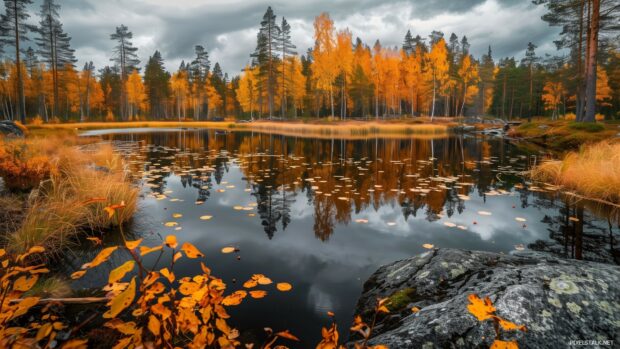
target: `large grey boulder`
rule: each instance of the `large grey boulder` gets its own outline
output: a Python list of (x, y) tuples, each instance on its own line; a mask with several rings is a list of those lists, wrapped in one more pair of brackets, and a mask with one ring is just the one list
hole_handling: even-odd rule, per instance
[[(521, 252), (515, 255), (448, 249), (435, 249), (412, 258), (381, 267), (365, 284), (362, 296), (358, 302), (357, 313), (369, 322), (377, 298), (391, 297), (402, 307), (379, 319), (371, 344), (384, 344), (391, 348), (489, 348), (495, 336), (492, 321), (480, 322), (467, 311), (468, 295), (474, 293), (482, 297), (489, 296), (497, 308), (496, 315), (515, 323), (527, 325), (527, 332), (502, 332), (502, 340), (517, 340), (520, 348), (568, 348), (572, 340), (615, 341), (609, 346), (602, 345), (610, 342), (598, 342), (599, 347), (610, 347), (620, 344), (620, 266), (556, 258), (551, 255), (533, 252)], [(410, 309), (415, 306), (422, 309), (415, 314)]]
[(9, 135), (11, 136), (22, 137), (24, 136), (24, 133), (22, 129), (15, 124), (15, 122), (7, 120), (1, 120), (0, 123), (0, 134)]

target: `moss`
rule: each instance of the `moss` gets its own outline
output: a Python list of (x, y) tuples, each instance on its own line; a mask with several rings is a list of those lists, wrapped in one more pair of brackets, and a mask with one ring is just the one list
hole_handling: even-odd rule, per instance
[(399, 311), (403, 309), (409, 305), (413, 301), (413, 297), (415, 294), (415, 288), (406, 288), (395, 292), (387, 298), (389, 299), (387, 306), (390, 311)]
[(587, 132), (594, 133), (600, 132), (605, 130), (605, 126), (601, 124), (597, 123), (583, 122), (572, 122), (569, 124), (569, 128), (573, 130), (583, 131)]

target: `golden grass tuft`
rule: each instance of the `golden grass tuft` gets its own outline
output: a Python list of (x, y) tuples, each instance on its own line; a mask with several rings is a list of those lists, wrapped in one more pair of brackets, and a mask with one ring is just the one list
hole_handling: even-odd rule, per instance
[(533, 179), (551, 183), (565, 188), (585, 197), (620, 204), (620, 143), (611, 141), (604, 141), (582, 146), (578, 152), (569, 152), (562, 161), (549, 161), (541, 164), (533, 169), (531, 173)]
[[(29, 146), (35, 148), (37, 152), (48, 156), (54, 170), (48, 179), (42, 181), (38, 187), (31, 193), (26, 212), (19, 228), (6, 238), (7, 248), (12, 251), (23, 252), (36, 245), (42, 246), (53, 253), (70, 245), (77, 235), (84, 231), (100, 231), (118, 224), (122, 224), (130, 220), (137, 208), (138, 190), (131, 182), (129, 175), (125, 170), (123, 159), (108, 145), (96, 146), (90, 151), (81, 150), (72, 144), (72, 140), (52, 141), (43, 139), (29, 140)], [(115, 218), (110, 219), (104, 208), (109, 205), (119, 204), (125, 202), (125, 208), (117, 211)]]

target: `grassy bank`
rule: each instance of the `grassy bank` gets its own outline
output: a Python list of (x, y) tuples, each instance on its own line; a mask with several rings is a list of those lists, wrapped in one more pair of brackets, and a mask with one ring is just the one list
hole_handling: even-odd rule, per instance
[[(1, 244), (9, 250), (19, 252), (25, 251), (34, 246), (42, 246), (52, 253), (56, 252), (70, 245), (79, 233), (103, 230), (129, 220), (135, 211), (139, 191), (131, 184), (122, 159), (109, 145), (90, 146), (88, 151), (78, 148), (89, 139), (66, 136), (30, 137), (25, 139), (0, 139), (0, 176), (4, 179), (6, 187), (15, 193), (6, 196), (0, 203), (7, 206), (0, 209), (5, 210), (15, 206), (21, 206), (23, 213), (5, 229)], [(124, 207), (113, 220), (109, 217), (106, 206), (124, 203)]]
[(532, 170), (532, 178), (538, 180), (554, 184), (575, 192), (581, 196), (591, 199), (608, 202), (620, 205), (620, 142), (603, 141), (601, 142), (582, 146), (578, 152), (571, 152), (566, 155), (563, 160), (545, 162)]
[(620, 131), (617, 124), (601, 123), (584, 123), (562, 120), (551, 121), (547, 119), (541, 119), (528, 123), (524, 123), (508, 132), (511, 137), (523, 139), (552, 150), (563, 151), (580, 148), (578, 147), (585, 143), (594, 143), (605, 139), (614, 138)]
[(181, 122), (175, 121), (99, 122), (48, 124), (30, 127), (33, 133), (51, 129), (78, 130), (110, 129), (119, 128), (176, 128), (180, 127), (191, 128), (209, 128), (225, 130), (250, 130), (258, 132), (267, 132), (293, 136), (315, 136), (364, 137), (376, 135), (445, 135), (453, 123), (442, 121), (432, 123), (424, 118), (415, 120), (365, 121), (331, 121), (323, 120), (306, 122), (302, 121), (297, 122), (293, 121), (282, 122), (270, 121), (257, 121), (249, 123), (244, 123), (224, 121), (220, 122), (204, 121), (185, 121)]

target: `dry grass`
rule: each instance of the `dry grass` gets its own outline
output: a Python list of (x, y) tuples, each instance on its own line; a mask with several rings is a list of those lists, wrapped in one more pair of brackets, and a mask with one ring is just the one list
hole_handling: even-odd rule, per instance
[(549, 182), (574, 191), (578, 194), (590, 198), (620, 204), (620, 142), (604, 141), (599, 143), (582, 146), (578, 152), (568, 153), (563, 160), (545, 162), (532, 170), (533, 179)]
[(33, 133), (39, 130), (50, 129), (81, 130), (115, 128), (173, 128), (178, 127), (249, 130), (260, 132), (268, 132), (294, 136), (318, 136), (361, 137), (379, 135), (446, 135), (453, 122), (440, 121), (433, 123), (427, 120), (417, 119), (415, 120), (364, 121), (340, 121), (314, 120), (310, 122), (286, 122), (258, 121), (250, 123), (238, 123), (227, 121), (218, 122), (206, 121), (156, 121), (134, 122), (99, 122), (56, 124), (47, 124), (30, 128)]
[[(71, 140), (30, 139), (25, 141), (39, 153), (47, 155), (54, 168), (53, 174), (39, 185), (30, 196), (27, 210), (19, 228), (6, 237), (6, 247), (13, 251), (20, 252), (36, 245), (44, 246), (48, 251), (55, 252), (71, 244), (76, 235), (84, 231), (101, 230), (129, 221), (135, 211), (138, 197), (138, 189), (133, 186), (124, 168), (123, 160), (109, 145), (97, 147), (95, 151), (85, 153), (72, 144)], [(125, 202), (126, 207), (122, 210), (117, 211), (118, 215), (111, 220), (103, 208), (108, 205), (117, 204)], [(94, 202), (86, 203), (93, 199), (98, 199)]]

